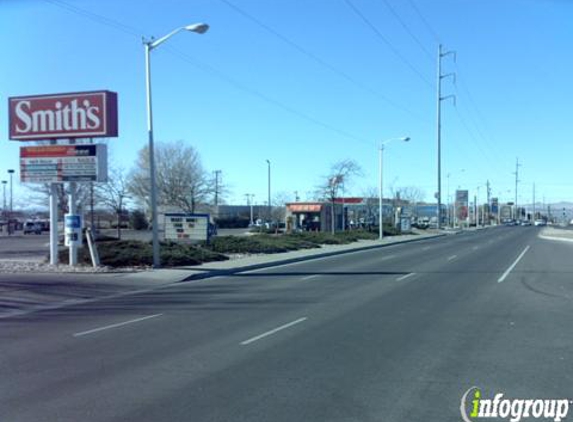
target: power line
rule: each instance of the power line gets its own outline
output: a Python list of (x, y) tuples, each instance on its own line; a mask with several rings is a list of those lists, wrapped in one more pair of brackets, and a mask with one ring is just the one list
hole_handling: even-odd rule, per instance
[(437, 43), (440, 44), (442, 43), (438, 34), (437, 33), (425, 18), (416, 5), (414, 1), (415, 0), (408, 0), (409, 3), (416, 13), (427, 29), (434, 38)]
[(134, 36), (141, 37), (144, 32), (139, 29), (122, 23), (118, 21), (80, 8), (72, 5), (66, 2), (59, 0), (44, 0), (44, 1), (53, 5), (67, 10), (71, 12), (87, 18), (99, 23), (112, 27), (119, 30), (123, 32)]
[(372, 142), (343, 130), (337, 128), (331, 125), (300, 111), (240, 82), (211, 66), (171, 46), (165, 46), (165, 49), (178, 57), (182, 60), (228, 83), (237, 89), (247, 93), (279, 108), (289, 113), (316, 125), (350, 139), (370, 145), (372, 145)]
[[(171, 46), (165, 46), (165, 49), (182, 60), (202, 70), (223, 80), (238, 89), (248, 93), (289, 113), (316, 125), (350, 139), (370, 145), (373, 143), (360, 137), (335, 127), (283, 103), (241, 83), (213, 67), (194, 58)], [(112, 27), (126, 33), (139, 37), (144, 32), (137, 29), (110, 18), (73, 6), (61, 0), (43, 0), (47, 2), (97, 22), (104, 25)]]
[(391, 50), (393, 54), (397, 57), (413, 72), (427, 85), (431, 88), (435, 87), (416, 67), (412, 65), (408, 59), (406, 59), (394, 45), (384, 37), (384, 36), (366, 17), (356, 6), (352, 4), (350, 0), (344, 0), (349, 7), (376, 36), (384, 45)]
[(257, 25), (297, 51), (320, 65), (363, 90), (381, 99), (390, 105), (416, 118), (421, 118), (405, 106), (398, 103), (374, 89), (357, 80), (345, 72), (339, 69), (317, 55), (313, 53), (279, 32), (239, 7), (227, 0), (219, 0), (223, 3), (244, 17)]
[(421, 49), (432, 62), (434, 59), (433, 55), (432, 55), (419, 39), (410, 29), (406, 23), (402, 19), (400, 16), (390, 4), (387, 0), (382, 0), (391, 13), (393, 15), (403, 28), (410, 36), (414, 41)]

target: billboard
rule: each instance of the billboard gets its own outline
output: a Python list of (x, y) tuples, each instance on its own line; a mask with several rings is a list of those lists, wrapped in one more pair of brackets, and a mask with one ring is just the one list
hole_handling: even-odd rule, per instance
[(110, 91), (85, 92), (16, 97), (9, 98), (9, 139), (22, 141), (67, 138), (118, 137), (117, 94)]
[(57, 183), (77, 181), (107, 182), (107, 145), (99, 144), (84, 144), (82, 145), (56, 145), (25, 147), (20, 147), (20, 178), (22, 183)]
[(456, 199), (455, 203), (456, 217), (458, 221), (465, 221), (468, 217), (468, 201), (469, 195), (468, 190), (456, 190)]
[(175, 213), (165, 213), (165, 220), (164, 224), (165, 230), (165, 240), (186, 241), (204, 241), (209, 239), (209, 214)]

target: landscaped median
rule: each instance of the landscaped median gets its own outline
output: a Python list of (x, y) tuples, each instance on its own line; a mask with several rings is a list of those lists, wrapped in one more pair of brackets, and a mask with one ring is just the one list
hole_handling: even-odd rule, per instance
[[(337, 245), (346, 244), (362, 240), (374, 240), (378, 238), (377, 233), (360, 230), (355, 230), (333, 234), (309, 232), (290, 234), (261, 234), (250, 236), (223, 236), (213, 238), (210, 242), (193, 245), (183, 243), (167, 242), (161, 242), (161, 261), (163, 267), (192, 266), (208, 262), (229, 260), (229, 255), (270, 254), (305, 249), (319, 248), (323, 245)], [(131, 240), (120, 241), (106, 239), (97, 243), (101, 264), (110, 267), (144, 267), (152, 265), (152, 247), (150, 242), (146, 242)], [(88, 247), (84, 247), (79, 251), (78, 262), (87, 265), (91, 264)], [(68, 263), (69, 252), (65, 249), (60, 251), (60, 263)]]

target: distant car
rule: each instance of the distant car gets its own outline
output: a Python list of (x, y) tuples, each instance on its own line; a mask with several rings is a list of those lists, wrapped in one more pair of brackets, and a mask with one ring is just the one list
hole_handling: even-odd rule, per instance
[(521, 226), (530, 226), (533, 224), (528, 220), (524, 220), (521, 222)]
[(33, 233), (38, 235), (42, 234), (43, 226), (41, 223), (35, 222), (26, 222), (24, 225), (23, 233), (25, 234), (29, 234)]
[(546, 224), (547, 223), (543, 220), (535, 220), (534, 225), (537, 226), (545, 226)]

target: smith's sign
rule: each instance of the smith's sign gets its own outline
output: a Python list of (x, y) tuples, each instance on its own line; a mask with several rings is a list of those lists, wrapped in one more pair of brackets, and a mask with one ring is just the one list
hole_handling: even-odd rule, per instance
[(9, 98), (9, 125), (10, 131), (9, 138), (13, 140), (35, 140), (61, 138), (117, 137), (118, 133), (117, 114), (117, 94), (109, 91), (99, 91), (95, 92), (85, 92)]

